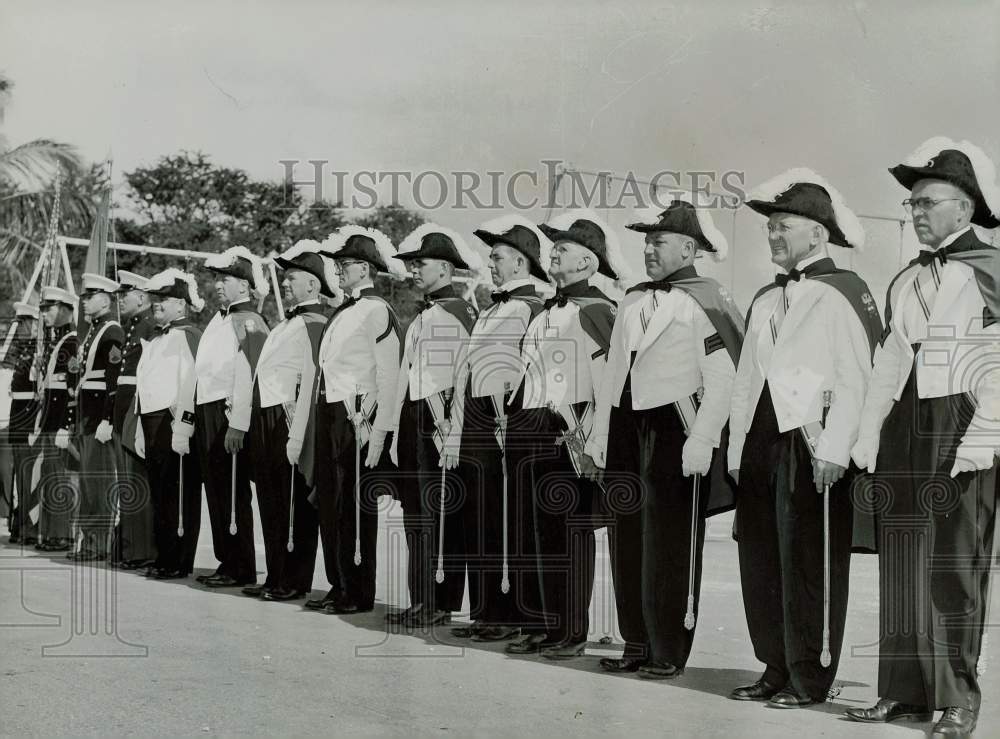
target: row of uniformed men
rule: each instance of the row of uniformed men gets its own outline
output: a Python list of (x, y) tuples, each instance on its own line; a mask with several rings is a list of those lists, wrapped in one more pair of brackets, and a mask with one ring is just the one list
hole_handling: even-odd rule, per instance
[[(473, 622), (452, 633), (483, 641), (512, 639), (506, 650), (569, 659), (585, 650), (594, 567), (594, 528), (608, 525), (616, 600), (626, 653), (601, 667), (661, 679), (682, 674), (690, 652), (698, 606), (705, 516), (735, 505), (745, 609), (756, 655), (768, 668), (759, 680), (731, 695), (788, 709), (823, 701), (835, 675), (843, 636), (851, 545), (882, 550), (880, 703), (847, 713), (861, 722), (927, 717), (934, 708), (946, 709), (935, 730), (947, 736), (972, 732), (980, 703), (976, 673), (992, 538), (1000, 372), (984, 361), (996, 340), (998, 252), (978, 240), (969, 223), (995, 228), (999, 201), (986, 156), (973, 146), (934, 138), (891, 173), (905, 187), (922, 253), (892, 281), (884, 327), (864, 280), (830, 260), (826, 244), (860, 248), (864, 231), (835, 189), (809, 170), (793, 170), (761, 187), (746, 204), (768, 218), (768, 241), (779, 276), (754, 297), (746, 323), (724, 288), (694, 269), (699, 251), (724, 259), (727, 244), (706, 209), (684, 197), (629, 228), (644, 234), (647, 281), (633, 286), (618, 307), (589, 281), (596, 274), (622, 278), (614, 235), (592, 212), (573, 212), (538, 227), (516, 216), (491, 223), (474, 232), (488, 246), (495, 293), (482, 313), (456, 293), (451, 277), (480, 262), (458, 234), (432, 224), (421, 226), (395, 250), (384, 234), (348, 225), (323, 244), (302, 241), (275, 261), (285, 270), (286, 319), (270, 331), (249, 300), (267, 289), (257, 258), (239, 246), (209, 260), (223, 308), (201, 335), (186, 316), (199, 302), (192, 276), (170, 269), (133, 288), (154, 300), (154, 321), (134, 372), (156, 532), (155, 578), (183, 577), (191, 572), (204, 481), (219, 569), (204, 582), (276, 601), (302, 597), (310, 590), (318, 529), (330, 591), (305, 606), (342, 614), (370, 611), (375, 600), (376, 498), (389, 492), (403, 504), (410, 607), (387, 615), (389, 622), (434, 626), (459, 610), (467, 574)], [(92, 321), (79, 362), (80, 456), (87, 471), (108, 439), (128, 448), (128, 429), (112, 415), (91, 415), (88, 392), (121, 400), (130, 354), (140, 341), (108, 327), (104, 311), (88, 307), (118, 286), (90, 275), (83, 305)], [(376, 272), (402, 273), (402, 260), (425, 300), (404, 336), (392, 308), (373, 288)], [(878, 532), (850, 494), (852, 455), (883, 487)], [(249, 479), (256, 481), (266, 551), (267, 580), (255, 584)], [(337, 278), (346, 296), (329, 315), (320, 305)], [(62, 368), (55, 356), (47, 373), (46, 394), (58, 392)], [(102, 551), (81, 520), (83, 556)], [(556, 296), (542, 300), (533, 281), (555, 281)], [(954, 492), (945, 516), (934, 489)], [(193, 437), (201, 464), (184, 464)], [(910, 547), (915, 526), (930, 534)], [(54, 447), (73, 441), (57, 429)], [(540, 254), (551, 243), (547, 270)]]

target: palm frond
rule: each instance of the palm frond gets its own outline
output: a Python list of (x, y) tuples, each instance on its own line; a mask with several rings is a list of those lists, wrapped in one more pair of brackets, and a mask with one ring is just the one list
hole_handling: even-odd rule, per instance
[(68, 176), (78, 175), (84, 168), (83, 162), (75, 147), (64, 143), (44, 139), (40, 139), (0, 152), (0, 184), (28, 193), (38, 192), (48, 188), (54, 180), (61, 167)]

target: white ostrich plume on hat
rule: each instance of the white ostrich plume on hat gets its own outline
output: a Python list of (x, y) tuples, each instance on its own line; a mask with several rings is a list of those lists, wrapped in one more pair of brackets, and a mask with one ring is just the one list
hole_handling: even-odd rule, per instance
[(982, 149), (968, 141), (957, 142), (945, 136), (935, 136), (924, 142), (903, 161), (904, 166), (925, 167), (931, 159), (937, 156), (945, 149), (957, 150), (966, 155), (972, 164), (974, 176), (988, 208), (994, 217), (1000, 219), (1000, 187), (997, 182), (995, 165)]
[(407, 272), (404, 264), (396, 258), (396, 250), (388, 236), (379, 230), (354, 224), (350, 224), (341, 227), (330, 235), (321, 245), (321, 249), (328, 254), (335, 256), (352, 236), (363, 236), (369, 238), (373, 241), (380, 256), (387, 267), (389, 276), (396, 279), (405, 279)]
[(576, 220), (587, 220), (598, 226), (604, 234), (606, 249), (606, 258), (609, 264), (618, 276), (617, 282), (619, 286), (626, 284), (632, 278), (631, 271), (623, 259), (619, 240), (617, 236), (593, 209), (573, 209), (560, 214), (547, 223), (549, 227), (559, 230), (568, 230)]
[(847, 205), (841, 193), (824, 178), (809, 168), (799, 167), (791, 169), (768, 180), (751, 191), (749, 199), (773, 202), (777, 196), (786, 191), (793, 185), (799, 183), (809, 183), (817, 185), (825, 189), (831, 199), (835, 219), (848, 244), (860, 252), (865, 246), (865, 233), (859, 219)]
[(445, 235), (452, 241), (459, 255), (469, 267), (471, 272), (478, 272), (483, 268), (484, 264), (481, 258), (456, 231), (433, 223), (424, 223), (404, 238), (399, 247), (399, 255), (419, 251), (423, 238), (429, 234), (438, 233)]
[(250, 264), (253, 278), (251, 289), (261, 298), (266, 297), (270, 291), (270, 286), (265, 276), (260, 258), (251, 252), (245, 245), (235, 245), (218, 254), (215, 254), (206, 259), (205, 266), (211, 268), (227, 268), (233, 265), (238, 258), (246, 259)]
[(552, 242), (532, 221), (518, 214), (509, 214), (489, 220), (481, 225), (476, 229), (497, 235), (506, 233), (516, 226), (521, 226), (528, 229), (535, 234), (540, 246), (540, 260), (542, 268), (548, 273), (550, 253)]
[(281, 259), (291, 261), (307, 253), (316, 254), (320, 259), (323, 266), (324, 279), (331, 291), (337, 296), (339, 288), (339, 279), (336, 272), (335, 262), (329, 257), (322, 253), (323, 246), (317, 241), (310, 239), (302, 239), (277, 257)]
[[(679, 193), (671, 193), (672, 200), (687, 202), (694, 207), (698, 224), (705, 238), (714, 250), (708, 252), (715, 262), (723, 262), (727, 258), (729, 249), (728, 240), (716, 226), (711, 212), (708, 198), (701, 192), (683, 192)], [(664, 207), (650, 206), (635, 210), (636, 218), (635, 224), (653, 225), (659, 222), (659, 216), (671, 203), (667, 203)]]
[(187, 283), (189, 301), (194, 311), (201, 311), (204, 307), (204, 300), (198, 295), (198, 285), (194, 275), (185, 272), (177, 268), (169, 268), (154, 275), (147, 280), (145, 290), (152, 292), (158, 291), (173, 285), (175, 281), (181, 281)]

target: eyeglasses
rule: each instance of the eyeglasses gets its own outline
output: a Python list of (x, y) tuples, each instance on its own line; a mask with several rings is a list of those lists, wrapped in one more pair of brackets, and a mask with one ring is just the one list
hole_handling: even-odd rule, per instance
[(346, 268), (351, 266), (360, 264), (364, 264), (365, 262), (358, 260), (340, 259), (335, 261), (335, 265), (337, 272), (343, 272)]
[(913, 199), (906, 199), (902, 201), (902, 205), (906, 209), (907, 213), (912, 213), (915, 209), (926, 213), (941, 203), (951, 201), (960, 201), (964, 199), (960, 198), (951, 198), (935, 199), (924, 197)]

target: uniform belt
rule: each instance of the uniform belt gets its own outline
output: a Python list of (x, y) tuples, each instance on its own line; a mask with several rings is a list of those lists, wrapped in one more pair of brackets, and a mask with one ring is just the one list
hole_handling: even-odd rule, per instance
[(119, 376), (118, 381), (118, 386), (125, 385), (136, 385), (137, 381), (136, 376)]
[(46, 389), (53, 390), (63, 390), (67, 389), (67, 385), (65, 380), (51, 380), (47, 385)]
[(82, 382), (81, 389), (86, 390), (99, 390), (101, 391), (106, 390), (106, 382), (102, 380), (90, 380)]
[(10, 396), (12, 400), (33, 400), (35, 397), (35, 393), (30, 391), (15, 391), (17, 392), (12, 392)]
[(104, 379), (105, 375), (105, 369), (100, 369), (98, 370), (93, 370), (86, 372), (84, 376), (84, 380), (99, 379)]

